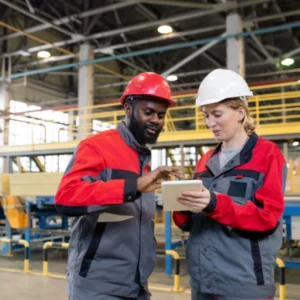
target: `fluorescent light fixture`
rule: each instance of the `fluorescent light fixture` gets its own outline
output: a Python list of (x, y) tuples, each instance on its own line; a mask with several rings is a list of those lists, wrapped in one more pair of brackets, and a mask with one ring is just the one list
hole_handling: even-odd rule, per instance
[(167, 80), (170, 81), (177, 81), (178, 79), (179, 78), (175, 75), (169, 75), (168, 77), (167, 75)]
[(286, 58), (282, 60), (281, 63), (283, 66), (292, 66), (290, 65), (294, 64), (294, 59), (290, 58)]
[(299, 146), (299, 142), (297, 141), (295, 141), (295, 143), (294, 141), (292, 145), (295, 146)]
[(46, 51), (39, 51), (37, 55), (39, 59), (40, 58), (42, 59), (49, 58), (51, 56), (50, 52)]
[(162, 34), (168, 34), (173, 32), (173, 28), (171, 26), (167, 25), (162, 25), (158, 27), (158, 32)]

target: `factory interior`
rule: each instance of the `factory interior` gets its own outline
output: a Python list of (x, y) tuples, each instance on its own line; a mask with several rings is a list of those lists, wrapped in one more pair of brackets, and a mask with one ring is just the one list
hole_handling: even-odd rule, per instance
[[(136, 75), (143, 72), (155, 72), (164, 77), (170, 85), (175, 106), (167, 110), (164, 127), (156, 144), (150, 146), (152, 156), (151, 169), (161, 166), (179, 166), (186, 180), (192, 179), (198, 160), (217, 144), (207, 127), (200, 108), (194, 106), (199, 85), (208, 73), (218, 68), (229, 68), (245, 78), (253, 94), (249, 99), (249, 108), (259, 136), (277, 144), (287, 163), (287, 182), (284, 195), (283, 232), (282, 246), (278, 253), (275, 275), (277, 300), (300, 300), (300, 8), (299, 1), (291, 0), (93, 0), (0, 0), (1, 64), (0, 92), (0, 300), (25, 300), (46, 299), (67, 300), (66, 268), (70, 235), (71, 218), (58, 213), (55, 206), (55, 197), (58, 185), (76, 148), (81, 140), (103, 131), (115, 128), (126, 117), (120, 99), (128, 82)], [(191, 290), (186, 264), (185, 250), (188, 234), (174, 225), (171, 211), (164, 211), (161, 189), (155, 192), (156, 209), (155, 222), (155, 236), (157, 243), (157, 263), (148, 283), (153, 300), (191, 300)]]

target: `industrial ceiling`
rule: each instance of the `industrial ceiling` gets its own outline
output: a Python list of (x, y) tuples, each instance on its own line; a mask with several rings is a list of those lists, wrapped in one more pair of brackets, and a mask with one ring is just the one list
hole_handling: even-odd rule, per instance
[[(299, 74), (300, 32), (300, 9), (298, 1), (290, 0), (245, 0), (241, 1), (217, 0), (190, 0), (186, 1), (176, 0), (66, 0), (62, 1), (54, 0), (0, 0), (0, 16), (2, 63), (5, 59), (1, 80), (6, 74), (14, 98), (20, 99), (23, 94), (17, 92), (19, 87), (30, 87), (40, 93), (38, 97), (31, 94), (24, 100), (43, 106), (55, 105), (64, 104), (76, 104), (78, 88), (78, 58), (79, 46), (83, 43), (90, 43), (94, 48), (94, 93), (95, 103), (110, 101), (119, 97), (129, 79), (134, 75), (143, 71), (153, 71), (165, 75), (176, 75), (178, 80), (171, 82), (174, 93), (183, 93), (196, 89), (205, 75), (212, 69), (226, 66), (226, 39), (230, 37), (226, 32), (226, 14), (237, 10), (243, 19), (243, 31), (239, 36), (244, 36), (245, 48), (245, 74), (249, 83), (254, 85), (263, 82), (273, 82), (295, 80)], [(173, 32), (168, 34), (160, 34), (157, 29), (161, 25), (172, 26)], [(49, 58), (38, 58), (42, 50), (48, 52)], [(293, 59), (291, 65), (281, 65), (285, 58)]]

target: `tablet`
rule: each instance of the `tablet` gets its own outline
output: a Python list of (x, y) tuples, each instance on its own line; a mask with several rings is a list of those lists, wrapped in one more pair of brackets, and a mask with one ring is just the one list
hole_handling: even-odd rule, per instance
[(186, 211), (190, 209), (186, 206), (182, 204), (177, 201), (177, 197), (181, 192), (186, 191), (201, 191), (202, 189), (202, 181), (200, 180), (178, 180), (174, 181), (166, 181), (162, 182), (162, 197), (163, 207), (165, 211)]

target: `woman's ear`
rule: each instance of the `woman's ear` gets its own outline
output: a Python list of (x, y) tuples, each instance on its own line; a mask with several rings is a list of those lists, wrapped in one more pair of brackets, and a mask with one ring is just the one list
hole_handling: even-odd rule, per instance
[(239, 118), (239, 122), (243, 123), (244, 122), (246, 118), (246, 114), (245, 110), (241, 107), (239, 107), (238, 112)]

